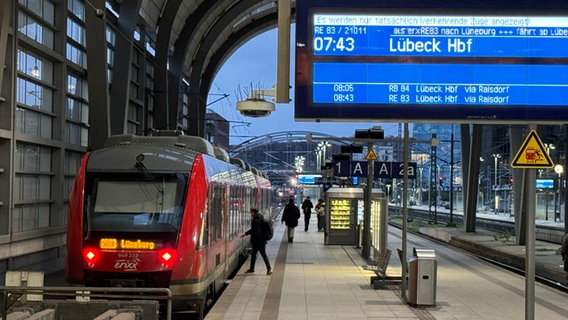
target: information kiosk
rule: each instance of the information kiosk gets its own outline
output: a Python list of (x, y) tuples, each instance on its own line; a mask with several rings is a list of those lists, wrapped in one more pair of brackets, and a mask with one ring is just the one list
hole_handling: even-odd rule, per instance
[[(364, 199), (364, 190), (360, 188), (331, 188), (326, 193), (326, 223), (325, 244), (334, 245), (358, 245), (360, 241), (360, 233), (363, 227)], [(374, 188), (371, 203), (371, 244), (374, 248), (373, 252), (375, 256), (381, 251), (386, 248), (387, 208), (387, 204), (382, 191)]]

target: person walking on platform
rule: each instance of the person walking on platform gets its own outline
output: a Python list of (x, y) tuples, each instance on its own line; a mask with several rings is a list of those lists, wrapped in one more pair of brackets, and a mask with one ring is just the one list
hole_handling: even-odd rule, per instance
[(561, 253), (562, 259), (564, 263), (564, 268), (563, 266), (564, 271), (568, 272), (568, 232), (563, 238), (561, 249)]
[(288, 242), (292, 243), (294, 236), (294, 230), (298, 225), (298, 220), (300, 217), (300, 213), (299, 209), (295, 204), (293, 198), (290, 198), (288, 203), (284, 208), (282, 216), (281, 221), (286, 224), (287, 230)]
[(323, 200), (324, 199), (318, 199), (318, 203), (316, 204), (315, 209), (317, 215), (318, 225), (318, 232), (323, 232), (325, 229), (325, 204)]
[(310, 201), (310, 197), (308, 196), (303, 202), (301, 206), (302, 209), (304, 214), (305, 227), (305, 231), (308, 231), (309, 222), (311, 217), (311, 211), (313, 207), (314, 207), (312, 202)]
[(250, 266), (246, 273), (254, 273), (255, 265), (256, 261), (257, 253), (260, 252), (266, 266), (267, 271), (267, 275), (272, 274), (272, 269), (268, 258), (266, 252), (266, 245), (268, 238), (269, 240), (270, 227), (268, 223), (264, 218), (262, 214), (259, 213), (257, 208), (251, 208), (250, 210), (252, 217), (251, 224), (251, 228), (245, 232), (242, 236), (251, 235), (251, 242), (252, 248)]

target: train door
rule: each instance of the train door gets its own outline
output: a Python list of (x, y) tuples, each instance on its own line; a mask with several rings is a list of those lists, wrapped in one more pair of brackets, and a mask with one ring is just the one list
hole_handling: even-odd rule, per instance
[[(235, 232), (233, 226), (234, 221), (229, 208), (230, 198), (230, 194), (229, 185), (224, 185), (222, 191), (222, 206), (223, 228), (224, 240), (225, 242), (223, 256), (224, 254), (224, 261), (229, 262), (230, 256), (233, 249), (233, 245), (232, 240), (236, 237)], [(225, 274), (230, 274), (232, 266), (227, 263), (225, 265)]]
[(207, 213), (209, 217), (209, 231), (210, 240), (209, 245), (208, 270), (212, 271), (218, 268), (223, 262), (225, 250), (225, 247), (223, 231), (223, 189), (222, 185), (216, 182), (212, 182), (209, 187)]

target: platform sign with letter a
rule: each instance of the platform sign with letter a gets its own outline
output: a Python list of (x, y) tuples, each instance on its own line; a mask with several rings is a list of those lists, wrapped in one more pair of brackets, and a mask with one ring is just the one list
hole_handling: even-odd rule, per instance
[(511, 164), (511, 167), (516, 168), (552, 168), (554, 165), (548, 154), (547, 150), (544, 148), (543, 144), (535, 130), (531, 130), (529, 134), (523, 143), (521, 147), (515, 156)]

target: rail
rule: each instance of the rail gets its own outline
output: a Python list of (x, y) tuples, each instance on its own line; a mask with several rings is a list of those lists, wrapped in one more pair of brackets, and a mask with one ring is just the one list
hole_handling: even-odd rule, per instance
[(146, 301), (151, 300), (166, 301), (166, 319), (171, 320), (172, 314), (172, 294), (170, 290), (166, 288), (128, 288), (106, 287), (41, 287), (19, 286), (2, 286), (0, 289), (0, 301), (2, 312), (2, 319), (7, 319), (8, 309), (17, 301), (22, 297), (27, 297), (30, 295), (44, 295), (51, 298), (60, 297), (69, 298), (73, 296), (78, 303), (88, 303), (92, 298), (104, 300), (126, 300), (126, 299)]
[[(476, 217), (476, 227), (489, 231), (500, 232), (508, 232), (513, 235), (515, 232), (515, 225), (514, 221), (496, 219), (488, 218)], [(543, 224), (537, 222), (536, 229), (536, 239), (552, 243), (560, 244), (563, 236), (564, 236), (564, 228)], [(409, 218), (425, 221), (430, 221), (431, 217), (429, 214), (428, 210), (417, 208), (409, 208), (408, 211)], [(437, 223), (449, 223), (449, 213), (444, 211), (437, 211)], [(457, 213), (453, 213), (453, 222), (459, 224), (463, 224), (463, 214)], [(394, 216), (398, 215), (400, 210), (399, 207), (393, 206), (389, 206), (389, 216)]]

